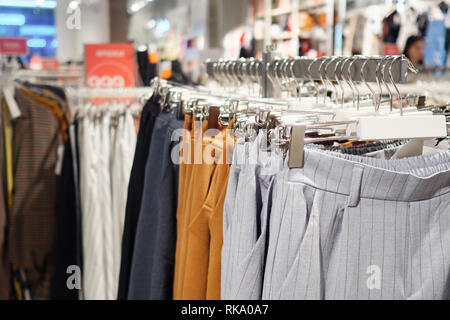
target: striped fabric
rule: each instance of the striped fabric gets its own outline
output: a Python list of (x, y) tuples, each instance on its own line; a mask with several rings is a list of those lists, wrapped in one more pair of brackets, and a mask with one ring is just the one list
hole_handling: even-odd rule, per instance
[(238, 141), (235, 147), (232, 169), (231, 169), (224, 209), (224, 242), (222, 250), (222, 273), (221, 300), (241, 299), (246, 300), (256, 300), (261, 299), (263, 277), (264, 273), (264, 260), (268, 227), (268, 219), (270, 215), (270, 207), (269, 202), (274, 176), (282, 166), (282, 159), (281, 154), (271, 157), (266, 153), (259, 150), (258, 146), (262, 138), (262, 134), (257, 141), (246, 143), (242, 140)]
[(56, 189), (56, 179), (55, 168), (57, 161), (57, 152), (58, 146), (63, 145), (63, 138), (59, 129), (59, 123), (50, 109), (28, 96), (21, 90), (16, 90), (16, 100), (21, 110), (21, 115), (13, 124), (13, 154), (14, 186), (13, 205), (9, 225), (10, 226), (8, 244), (12, 263), (22, 269), (28, 280), (32, 298), (39, 299), (45, 299), (49, 297), (49, 287), (53, 242), (54, 216)]
[(433, 155), (389, 161), (316, 150), (305, 150), (305, 166), (300, 169), (290, 169), (286, 167), (276, 177), (270, 225), (270, 230), (262, 299), (450, 299), (450, 152), (444, 152)]

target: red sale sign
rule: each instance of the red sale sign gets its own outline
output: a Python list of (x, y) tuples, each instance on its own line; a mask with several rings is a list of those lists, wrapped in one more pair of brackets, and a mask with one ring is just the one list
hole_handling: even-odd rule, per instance
[(87, 44), (85, 48), (86, 86), (92, 88), (112, 88), (135, 87), (135, 70), (134, 49), (132, 44)]
[(0, 54), (5, 55), (17, 56), (24, 55), (28, 55), (28, 49), (27, 42), (26, 38), (16, 38), (0, 37)]

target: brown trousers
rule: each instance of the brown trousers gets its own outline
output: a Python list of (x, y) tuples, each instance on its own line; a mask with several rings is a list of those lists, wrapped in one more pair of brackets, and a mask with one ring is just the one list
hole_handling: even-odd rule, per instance
[[(222, 241), (222, 214), (230, 166), (227, 158), (231, 159), (234, 140), (227, 135), (227, 127), (217, 125), (216, 136), (202, 137), (198, 133), (201, 126), (203, 133), (208, 129), (208, 121), (198, 122), (193, 122), (190, 116), (186, 116), (184, 129), (186, 134), (182, 138), (181, 156), (177, 216), (177, 240), (175, 262), (174, 289), (174, 300), (220, 300), (220, 272)], [(191, 141), (190, 146), (186, 141)], [(213, 157), (217, 160), (212, 162)]]

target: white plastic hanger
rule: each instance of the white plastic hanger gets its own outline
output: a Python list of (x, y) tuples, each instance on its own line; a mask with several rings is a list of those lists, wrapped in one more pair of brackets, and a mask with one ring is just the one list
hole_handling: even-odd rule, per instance
[(21, 116), (21, 112), (15, 99), (14, 95), (15, 89), (15, 85), (13, 79), (13, 75), (15, 67), (12, 61), (9, 64), (5, 59), (2, 64), (3, 74), (1, 75), (0, 84), (2, 87), (2, 91), (7, 104), (11, 120), (16, 119)]

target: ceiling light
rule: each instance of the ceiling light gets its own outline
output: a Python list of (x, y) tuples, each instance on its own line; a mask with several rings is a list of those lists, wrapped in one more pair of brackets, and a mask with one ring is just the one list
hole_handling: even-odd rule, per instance
[(149, 2), (152, 2), (152, 0), (151, 1), (147, 0), (139, 0), (141, 1), (136, 1), (128, 7), (128, 12), (132, 14), (136, 13), (146, 6)]
[(9, 14), (7, 13), (3, 14), (4, 13), (0, 14), (0, 25), (13, 26), (23, 26), (25, 23), (26, 19), (24, 15), (22, 14)]
[(27, 42), (28, 47), (33, 48), (42, 48), (46, 47), (47, 43), (45, 39), (33, 38), (35, 39), (28, 39)]
[(77, 9), (79, 5), (78, 1), (74, 0), (72, 0), (69, 4), (69, 8), (73, 10)]

